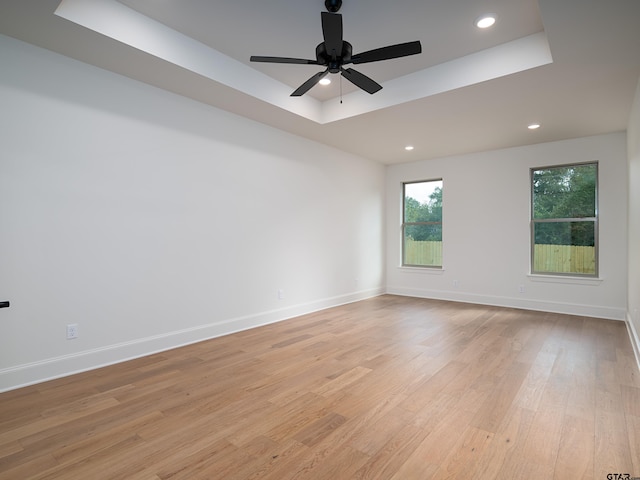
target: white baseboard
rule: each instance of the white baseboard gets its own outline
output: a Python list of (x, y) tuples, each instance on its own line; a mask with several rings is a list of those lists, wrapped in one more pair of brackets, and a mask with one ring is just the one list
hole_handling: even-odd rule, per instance
[(143, 338), (68, 355), (51, 358), (31, 363), (0, 369), (0, 393), (30, 385), (95, 369), (241, 331), (285, 320), (317, 311), (374, 297), (386, 293), (404, 296), (461, 302), (569, 314), (625, 321), (638, 365), (640, 370), (640, 339), (629, 314), (623, 310), (607, 307), (536, 301), (518, 298), (487, 296), (449, 291), (437, 291), (396, 287), (388, 287), (387, 289), (379, 288), (356, 292), (247, 316), (230, 319), (214, 324), (209, 324), (156, 336)]
[(640, 371), (640, 338), (632, 320), (630, 312), (627, 312), (626, 319), (626, 323), (629, 336), (633, 349), (637, 365)]
[(155, 336), (143, 338), (67, 355), (45, 359), (36, 362), (0, 369), (0, 393), (30, 385), (95, 369), (214, 338), (288, 319), (321, 310), (381, 295), (385, 292), (383, 287), (348, 294), (314, 301), (289, 307), (231, 319), (214, 324), (208, 324)]
[(542, 301), (516, 297), (504, 297), (483, 295), (451, 291), (431, 290), (389, 286), (386, 293), (421, 298), (426, 298), (504, 307), (584, 316), (624, 321), (626, 316), (626, 309), (599, 306)]

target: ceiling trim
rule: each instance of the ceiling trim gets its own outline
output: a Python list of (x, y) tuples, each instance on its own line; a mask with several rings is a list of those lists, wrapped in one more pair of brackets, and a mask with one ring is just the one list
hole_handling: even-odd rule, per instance
[(162, 24), (114, 0), (63, 0), (55, 11), (56, 15), (93, 31), (219, 83), (321, 124), (321, 103), (309, 96), (297, 99), (290, 97), (290, 87), (212, 48)]
[(321, 102), (309, 96), (290, 97), (291, 87), (272, 78), (255, 69), (138, 12), (115, 0), (62, 0), (54, 14), (60, 17), (167, 62), (319, 124), (326, 124), (357, 116), (494, 79), (552, 63), (552, 57), (545, 32), (541, 32), (440, 64), (383, 83), (384, 94), (370, 95), (359, 90), (344, 96), (343, 102), (331, 99)]
[(348, 111), (340, 104), (334, 100), (326, 100), (323, 105), (323, 124), (424, 98), (524, 71), (552, 63), (552, 57), (545, 32), (540, 32), (535, 34), (418, 71), (383, 83), (385, 95), (369, 95), (361, 91), (357, 91), (345, 96)]

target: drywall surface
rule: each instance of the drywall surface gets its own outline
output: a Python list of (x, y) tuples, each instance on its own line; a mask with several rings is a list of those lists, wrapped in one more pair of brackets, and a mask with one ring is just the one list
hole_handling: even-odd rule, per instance
[[(592, 316), (624, 320), (627, 300), (627, 169), (625, 132), (444, 158), (387, 167), (387, 292), (392, 293)], [(599, 278), (594, 280), (578, 280), (530, 275), (530, 168), (589, 161), (599, 161)], [(443, 178), (443, 270), (435, 270), (401, 267), (402, 182)]]
[(630, 117), (628, 129), (628, 169), (629, 203), (628, 220), (629, 236), (628, 244), (629, 248), (628, 257), (629, 270), (628, 281), (628, 320), (635, 346), (636, 356), (640, 367), (640, 241), (640, 81), (639, 81)]
[[(384, 166), (283, 132), (0, 35), (0, 220), (0, 298), (11, 301), (11, 308), (0, 310), (0, 391), (274, 321), (382, 293), (384, 288)], [(66, 340), (66, 325), (77, 324), (78, 339)]]

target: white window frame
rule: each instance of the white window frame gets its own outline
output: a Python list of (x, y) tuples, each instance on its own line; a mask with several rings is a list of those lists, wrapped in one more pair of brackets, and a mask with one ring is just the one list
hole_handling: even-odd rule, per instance
[[(414, 184), (423, 183), (440, 182), (441, 184), (440, 188), (444, 191), (444, 182), (442, 178), (432, 178), (434, 179), (412, 181), (402, 182), (402, 199), (401, 228), (401, 267), (425, 269), (442, 270), (443, 256), (441, 256), (440, 265), (415, 264), (409, 263), (405, 263), (406, 255), (405, 243), (406, 237), (405, 232), (407, 227), (411, 226), (426, 225), (440, 225), (441, 230), (442, 232), (443, 224), (442, 219), (438, 222), (407, 222), (405, 217), (406, 209), (405, 200), (406, 202), (406, 186)], [(440, 243), (444, 243), (442, 239)]]
[[(531, 168), (529, 184), (530, 186), (530, 276), (551, 277), (569, 277), (589, 279), (598, 278), (599, 274), (599, 216), (598, 207), (599, 185), (599, 166), (597, 161), (563, 164)], [(534, 219), (534, 174), (536, 171), (572, 167), (585, 166), (592, 165), (596, 168), (595, 177), (595, 201), (594, 210), (595, 216), (591, 217), (554, 218), (546, 219)], [(543, 223), (561, 223), (581, 222), (593, 222), (594, 226), (595, 273), (565, 272), (561, 272), (539, 271), (535, 270), (535, 225)]]

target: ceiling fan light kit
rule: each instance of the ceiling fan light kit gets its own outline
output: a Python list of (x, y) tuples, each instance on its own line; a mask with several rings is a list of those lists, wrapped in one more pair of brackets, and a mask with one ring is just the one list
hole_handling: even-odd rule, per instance
[(343, 39), (343, 32), (342, 15), (337, 13), (342, 5), (342, 0), (325, 0), (325, 6), (328, 12), (321, 12), (323, 37), (324, 41), (316, 47), (316, 60), (283, 57), (251, 56), (249, 61), (256, 62), (313, 65), (325, 66), (326, 70), (316, 73), (293, 92), (290, 96), (302, 96), (326, 76), (330, 73), (334, 74), (339, 73), (346, 79), (361, 89), (371, 94), (381, 90), (382, 86), (367, 76), (352, 68), (344, 68), (344, 65), (369, 63), (418, 54), (422, 51), (420, 41), (415, 41), (398, 44), (367, 51), (354, 55), (352, 45)]

